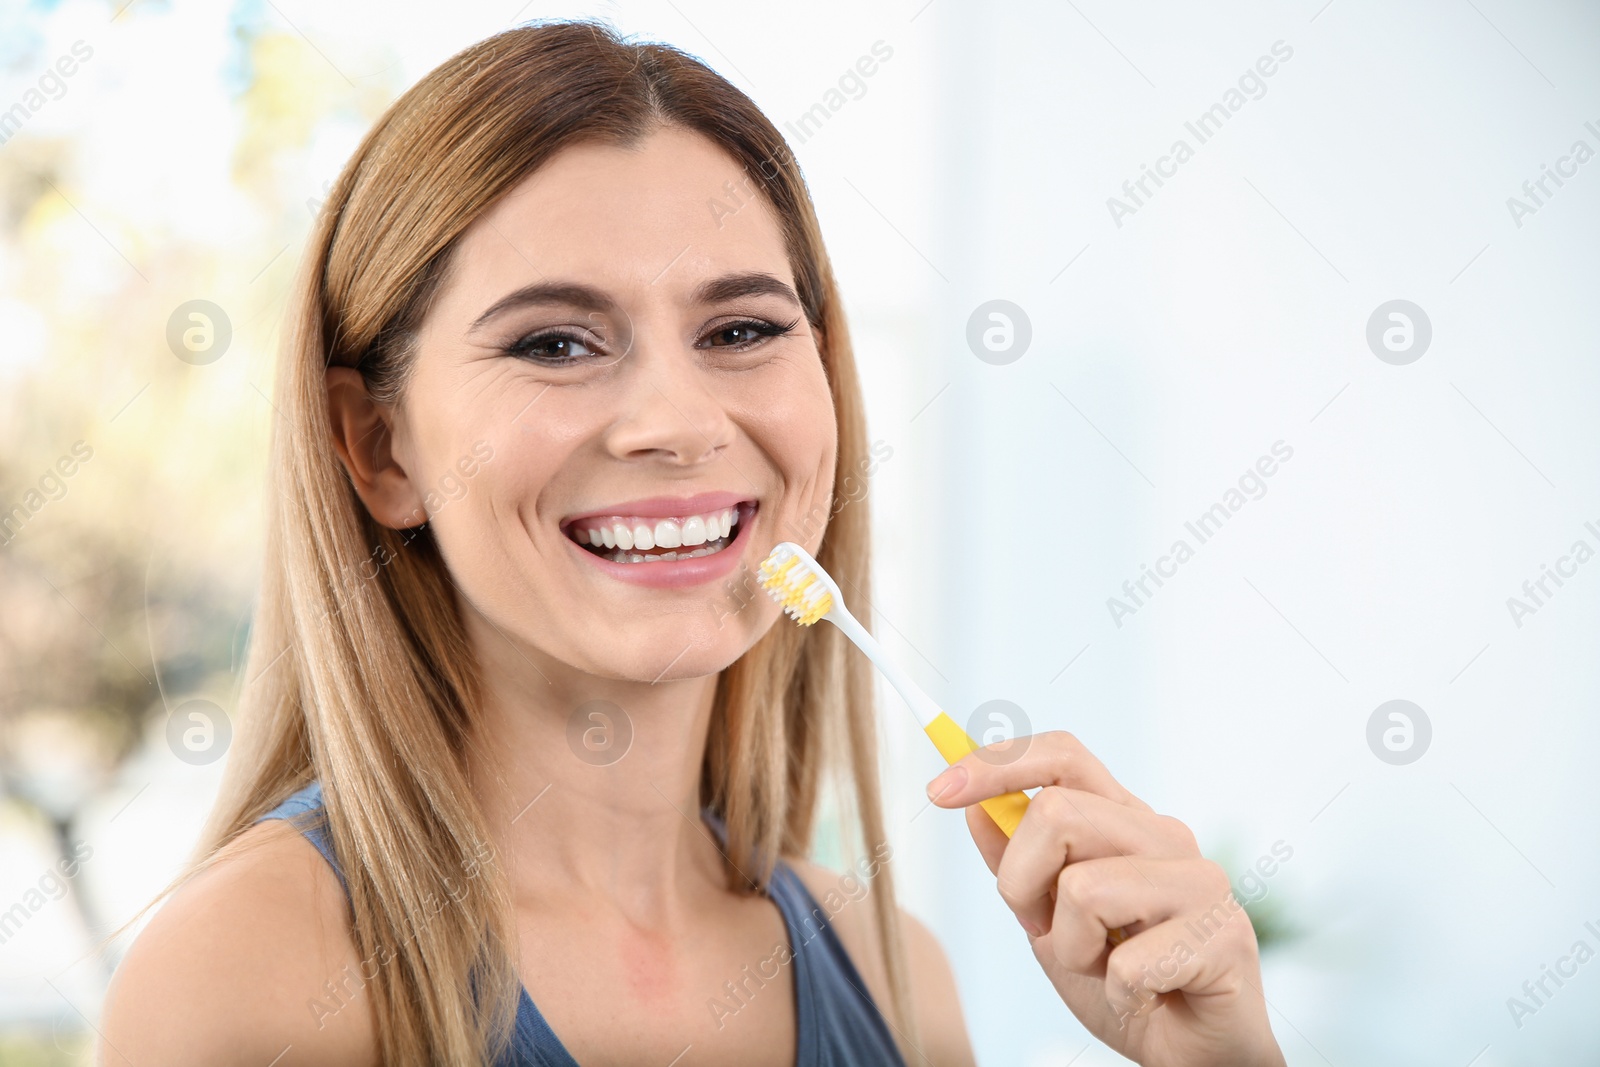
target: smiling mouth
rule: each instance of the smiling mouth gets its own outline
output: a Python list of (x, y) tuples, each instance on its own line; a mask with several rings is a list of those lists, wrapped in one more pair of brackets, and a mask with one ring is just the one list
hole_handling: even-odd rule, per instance
[(745, 501), (731, 507), (698, 514), (661, 518), (621, 515), (595, 516), (574, 521), (566, 529), (567, 536), (590, 553), (615, 563), (647, 564), (699, 558), (720, 553), (736, 540), (740, 530), (755, 513), (756, 501)]

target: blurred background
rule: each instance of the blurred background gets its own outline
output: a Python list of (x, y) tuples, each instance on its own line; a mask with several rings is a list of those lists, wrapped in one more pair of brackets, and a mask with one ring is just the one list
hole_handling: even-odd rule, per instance
[[(530, 18), (593, 16), (695, 53), (751, 95), (791, 140), (817, 204), (864, 366), (872, 437), (890, 452), (870, 476), (879, 569), (871, 624), (920, 682), (983, 738), (1070, 728), (1139, 796), (1188, 822), (1251, 906), (1274, 1027), (1291, 1064), (1491, 1066), (1600, 1063), (1600, 715), (1600, 447), (1596, 240), (1600, 224), (1600, 8), (1571, 2), (1314, 0), (1229, 5), (826, 1), (778, 14), (718, 0), (582, 4), (477, 0), (405, 7), (312, 0), (9, 2), (0, 9), (0, 1064), (85, 1064), (115, 955), (97, 944), (161, 888), (188, 855), (224, 768), (259, 569), (262, 486), (276, 348), (288, 285), (319, 202), (368, 125), (409, 85), (458, 48)], [(1086, 1066), (1123, 1062), (1088, 1038), (1045, 981), (956, 814), (926, 808), (922, 787), (940, 763), (891, 692), (881, 701), (893, 845), (905, 905), (936, 929), (951, 954), (981, 1064)], [(830, 829), (817, 856), (837, 863), (846, 846)]]

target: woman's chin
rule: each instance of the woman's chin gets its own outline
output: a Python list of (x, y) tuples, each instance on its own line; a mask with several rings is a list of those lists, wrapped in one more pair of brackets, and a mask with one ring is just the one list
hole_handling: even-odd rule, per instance
[(730, 623), (720, 629), (714, 626), (674, 627), (669, 632), (638, 637), (626, 642), (627, 647), (613, 647), (602, 650), (590, 649), (580, 658), (573, 660), (587, 673), (601, 677), (652, 684), (716, 675), (736, 661), (750, 646), (758, 635)]

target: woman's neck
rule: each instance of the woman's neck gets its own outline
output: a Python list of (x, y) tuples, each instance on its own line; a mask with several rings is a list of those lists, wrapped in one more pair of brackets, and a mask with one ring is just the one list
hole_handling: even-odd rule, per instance
[(514, 900), (552, 906), (564, 902), (614, 909), (636, 922), (655, 927), (675, 925), (684, 901), (723, 881), (717, 847), (700, 817), (699, 781), (716, 681), (716, 676), (645, 683), (595, 677), (517, 645), (480, 618), (468, 625), (480, 672), (482, 701), (468, 748), (468, 772), (474, 794), (485, 815), (499, 862), (508, 871)]

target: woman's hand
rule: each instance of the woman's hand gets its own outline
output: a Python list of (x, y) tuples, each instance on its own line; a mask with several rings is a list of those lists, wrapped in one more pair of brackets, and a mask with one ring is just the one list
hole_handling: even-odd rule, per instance
[[(1073, 735), (1054, 730), (972, 752), (929, 783), (932, 802), (947, 808), (964, 806), (973, 839), (997, 879), (997, 890), (1026, 930), (1035, 956), (1070, 1009), (1095, 1036), (1123, 1055), (1147, 1067), (1260, 1067), (1285, 1064), (1266, 1017), (1255, 934), (1221, 866), (1202, 857), (1192, 832), (1180, 820), (1159, 814), (1125, 789)], [(978, 804), (984, 798), (1041, 786), (1009, 841)], [(1120, 928), (1128, 937), (1115, 945), (1107, 937)]]

